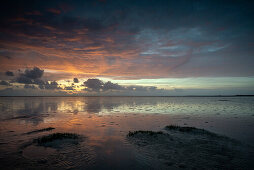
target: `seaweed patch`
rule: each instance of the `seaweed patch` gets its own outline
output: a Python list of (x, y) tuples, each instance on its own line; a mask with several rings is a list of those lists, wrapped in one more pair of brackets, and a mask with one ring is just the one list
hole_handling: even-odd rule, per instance
[(51, 127), (47, 127), (49, 128), (45, 128), (32, 131), (25, 133), (28, 134), (38, 133), (42, 132), (54, 130), (56, 128)]
[(163, 134), (163, 132), (161, 131), (157, 132), (151, 131), (145, 131), (139, 130), (141, 131), (132, 131), (134, 132), (130, 131), (128, 131), (130, 132), (126, 135), (130, 137), (135, 135), (138, 134), (146, 134), (152, 136), (158, 135), (159, 134)]
[(79, 139), (79, 135), (74, 133), (55, 133), (45, 136), (43, 136), (39, 138), (33, 140), (34, 143), (39, 143), (37, 144), (42, 145), (46, 143), (55, 141), (56, 140), (71, 139)]

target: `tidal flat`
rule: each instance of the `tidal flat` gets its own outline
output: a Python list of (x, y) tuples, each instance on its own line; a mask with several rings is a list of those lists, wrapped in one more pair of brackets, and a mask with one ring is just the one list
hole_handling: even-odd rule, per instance
[(0, 154), (0, 169), (253, 169), (254, 117), (254, 97), (0, 97)]

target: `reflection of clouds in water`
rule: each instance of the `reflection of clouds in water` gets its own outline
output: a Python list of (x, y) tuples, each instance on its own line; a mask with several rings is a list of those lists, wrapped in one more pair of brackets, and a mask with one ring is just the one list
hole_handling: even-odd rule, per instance
[(24, 109), (21, 109), (17, 111), (17, 115), (19, 116), (15, 117), (12, 117), (15, 119), (22, 118), (22, 116), (27, 116), (27, 119), (23, 119), (26, 121), (24, 122), (30, 123), (30, 122), (37, 125), (38, 124), (43, 121), (43, 118), (44, 116), (40, 114), (43, 113), (43, 108), (44, 110), (43, 103), (39, 103), (37, 106), (37, 102), (35, 107), (33, 103), (26, 103), (23, 105), (25, 105)]
[[(122, 105), (129, 105), (131, 106), (136, 105), (135, 100), (131, 99), (131, 98), (109, 97), (88, 97), (87, 99), (86, 97), (84, 111), (90, 113), (99, 113), (103, 111), (111, 112), (114, 109)], [(142, 101), (138, 103), (141, 105), (144, 104)]]
[(78, 114), (79, 111), (76, 109), (73, 111), (73, 114)]
[(96, 97), (94, 98), (88, 98), (85, 100), (86, 104), (85, 110), (84, 111), (95, 113), (104, 112), (115, 112), (117, 108), (121, 109), (122, 112), (126, 111), (126, 108), (132, 108), (137, 109), (138, 107), (142, 107), (156, 105), (161, 102), (163, 101), (159, 100), (153, 100), (152, 98), (132, 97)]
[(87, 100), (85, 100), (86, 106), (85, 104), (84, 111), (85, 111), (89, 113), (98, 113), (100, 112), (102, 108), (101, 99), (99, 98), (90, 98)]
[(109, 112), (113, 110), (115, 108), (121, 106), (119, 105), (128, 104), (126, 103), (125, 103), (121, 100), (117, 99), (119, 100), (109, 99), (107, 100), (103, 100), (103, 104), (102, 102), (103, 106), (103, 108), (107, 109), (108, 112), (109, 110)]

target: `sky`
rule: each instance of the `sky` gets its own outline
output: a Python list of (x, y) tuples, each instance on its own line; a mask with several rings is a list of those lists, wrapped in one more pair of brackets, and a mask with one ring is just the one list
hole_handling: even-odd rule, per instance
[(0, 96), (47, 96), (62, 95), (137, 96), (174, 96), (197, 95), (254, 95), (254, 1), (240, 0), (179, 0), (175, 1), (165, 0), (72, 0), (11, 0), (2, 0), (0, 6)]

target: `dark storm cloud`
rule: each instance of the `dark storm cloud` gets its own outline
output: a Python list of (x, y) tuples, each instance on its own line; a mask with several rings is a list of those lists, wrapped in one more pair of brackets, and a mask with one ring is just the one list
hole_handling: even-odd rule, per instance
[(5, 74), (8, 76), (14, 76), (14, 73), (10, 71), (6, 71)]
[[(104, 74), (108, 76), (119, 76), (132, 78), (177, 77), (222, 76), (254, 76), (253, 41), (254, 20), (254, 1), (249, 1), (203, 0), (190, 0), (168, 1), (164, 0), (114, 1), (109, 0), (104, 2), (98, 1), (31, 1), (3, 1), (0, 10), (0, 48), (15, 52), (15, 56), (23, 57), (23, 61), (17, 60), (20, 64), (26, 64), (38, 60), (49, 68), (65, 67), (58, 63), (68, 63), (85, 72), (92, 69), (95, 74)], [(26, 56), (27, 51), (36, 51), (42, 55), (36, 55), (35, 60), (30, 60), (35, 56), (30, 53)], [(108, 65), (102, 72), (98, 73), (97, 67)]]

